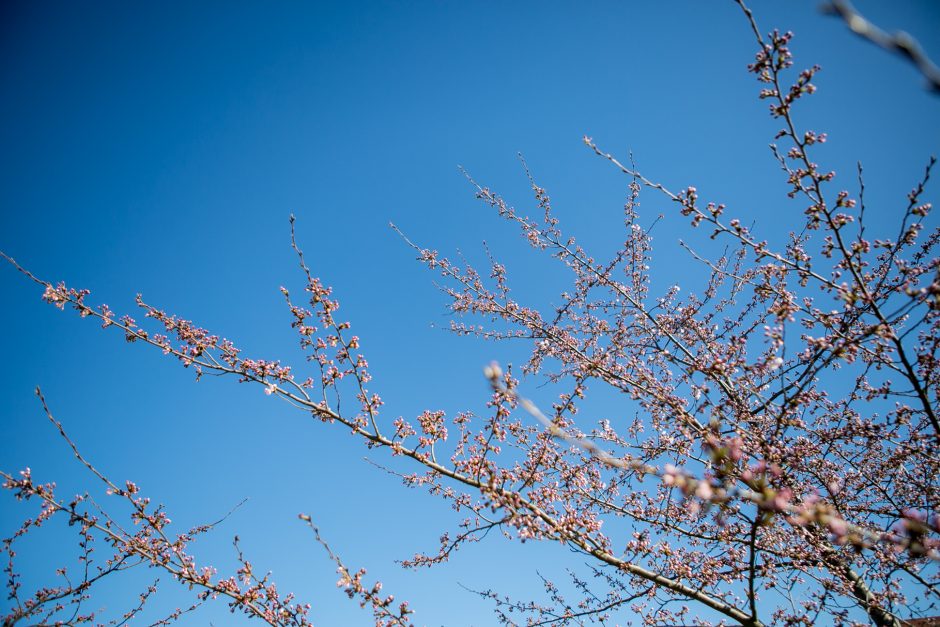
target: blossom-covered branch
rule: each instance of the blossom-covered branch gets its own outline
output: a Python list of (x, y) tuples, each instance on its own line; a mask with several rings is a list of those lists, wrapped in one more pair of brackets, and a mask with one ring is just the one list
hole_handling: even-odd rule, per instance
[[(857, 192), (836, 187), (837, 175), (816, 162), (827, 134), (798, 126), (791, 112), (816, 90), (817, 65), (793, 73), (790, 32), (761, 32), (750, 9), (738, 1), (758, 48), (748, 69), (759, 81), (758, 95), (779, 127), (767, 156), (787, 185), (782, 204), (767, 194), (750, 200), (750, 206), (794, 214), (789, 233), (762, 233), (750, 209), (704, 199), (694, 184), (673, 191), (585, 137), (587, 148), (626, 175), (622, 244), (599, 257), (563, 228), (552, 199), (523, 160), (533, 208), (520, 209), (468, 175), (476, 197), (513, 228), (570, 284), (551, 307), (525, 301), (505, 265), (487, 248), (485, 271), (419, 245), (398, 231), (422, 264), (438, 275), (453, 318), (450, 331), (462, 336), (527, 342), (531, 350), (521, 367), (488, 368), (491, 391), (481, 410), (447, 413), (431, 407), (411, 417), (386, 415), (361, 345), (333, 292), (311, 270), (291, 218), (291, 243), (301, 271), (301, 289), (282, 287), (290, 323), (310, 372), (280, 360), (246, 356), (235, 343), (137, 298), (144, 322), (88, 303), (89, 291), (45, 281), (3, 256), (43, 290), (43, 300), (63, 310), (66, 306), (135, 342), (155, 348), (196, 373), (233, 377), (289, 404), (321, 423), (341, 427), (372, 451), (405, 461), (389, 472), (451, 505), (458, 520), (430, 549), (403, 560), (408, 568), (434, 566), (494, 532), (512, 540), (553, 542), (576, 554), (591, 578), (572, 568), (568, 589), (546, 577), (546, 602), (513, 600), (493, 590), (480, 592), (495, 603), (499, 620), (512, 625), (519, 613), (532, 625), (600, 621), (621, 611), (641, 615), (648, 624), (727, 621), (745, 625), (858, 622), (895, 626), (913, 613), (931, 613), (940, 603), (940, 419), (940, 262), (936, 253), (940, 230), (930, 226), (931, 203), (925, 200), (935, 159), (931, 157), (905, 197), (889, 210), (897, 225), (876, 234), (859, 169)], [(640, 201), (675, 209), (663, 219), (686, 232), (674, 250), (695, 266), (678, 283), (653, 281), (652, 221)], [(339, 569), (341, 586), (384, 624), (404, 624), (411, 611), (363, 581), (327, 548)], [(196, 580), (172, 542), (155, 531), (175, 572)], [(533, 402), (518, 390), (540, 380), (554, 397)], [(593, 393), (612, 399), (601, 410), (584, 402)], [(248, 589), (265, 581), (246, 576)]]
[[(3, 625), (13, 625), (23, 620), (37, 621), (41, 624), (75, 624), (97, 620), (96, 611), (82, 612), (83, 603), (87, 601), (94, 584), (108, 576), (130, 568), (144, 566), (165, 571), (183, 585), (200, 590), (193, 605), (175, 610), (155, 624), (167, 624), (192, 611), (208, 599), (225, 598), (232, 612), (239, 612), (273, 626), (312, 626), (307, 617), (311, 605), (294, 602), (293, 595), (281, 595), (267, 576), (255, 577), (251, 563), (238, 551), (240, 567), (235, 575), (225, 578), (217, 577), (214, 568), (207, 566), (200, 567), (186, 547), (197, 537), (213, 529), (219, 522), (198, 526), (173, 536), (169, 531), (171, 522), (162, 506), (153, 506), (149, 498), (140, 496), (138, 485), (128, 480), (122, 487), (114, 483), (83, 457), (58, 420), (54, 418), (39, 387), (36, 391), (47, 418), (57, 429), (81, 465), (106, 486), (106, 496), (118, 499), (130, 509), (129, 520), (134, 530), (128, 530), (105, 508), (98, 505), (88, 492), (67, 500), (57, 496), (54, 483), (39, 484), (35, 482), (28, 467), (16, 476), (0, 471), (3, 489), (11, 491), (17, 500), (39, 502), (40, 510), (37, 516), (25, 520), (13, 536), (3, 540), (3, 550), (7, 557), (5, 570), (12, 610), (3, 617)], [(36, 532), (50, 520), (59, 517), (65, 518), (79, 536), (81, 576), (73, 582), (64, 566), (56, 571), (63, 583), (53, 587), (42, 587), (26, 598), (21, 592), (20, 577), (14, 566), (15, 543), (30, 532)], [(140, 603), (122, 615), (120, 625), (139, 615), (157, 586), (153, 584), (140, 594)], [(96, 565), (91, 554), (97, 539), (111, 547), (112, 555)]]

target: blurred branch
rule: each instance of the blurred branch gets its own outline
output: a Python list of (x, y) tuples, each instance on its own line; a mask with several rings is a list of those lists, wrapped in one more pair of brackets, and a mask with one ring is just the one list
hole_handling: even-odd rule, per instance
[(923, 51), (919, 43), (906, 32), (900, 31), (890, 34), (882, 30), (864, 17), (856, 10), (849, 0), (830, 0), (822, 5), (820, 9), (823, 13), (840, 17), (852, 32), (865, 39), (887, 50), (899, 53), (913, 63), (927, 80), (929, 89), (935, 93), (940, 94), (940, 70)]

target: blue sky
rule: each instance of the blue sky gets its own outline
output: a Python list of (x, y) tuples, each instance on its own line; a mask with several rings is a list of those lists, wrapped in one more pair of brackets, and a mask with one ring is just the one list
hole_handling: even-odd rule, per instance
[[(314, 271), (333, 286), (372, 366), (388, 419), (430, 408), (483, 410), (488, 394), (480, 367), (491, 360), (518, 361), (521, 348), (455, 338), (439, 330), (448, 324), (443, 299), (409, 248), (387, 227), (390, 220), (422, 245), (480, 260), (484, 239), (507, 265), (523, 296), (548, 306), (566, 280), (476, 200), (458, 165), (523, 208), (529, 191), (515, 154), (524, 153), (533, 172), (554, 198), (563, 226), (601, 256), (616, 248), (627, 181), (582, 146), (583, 134), (623, 157), (631, 150), (644, 174), (673, 188), (692, 184), (773, 235), (803, 209), (786, 201), (784, 183), (766, 147), (776, 129), (746, 68), (756, 50), (748, 25), (733, 2), (673, 3), (450, 2), (284, 3), (3, 3), (0, 27), (0, 248), (46, 279), (92, 289), (92, 300), (132, 314), (134, 294), (236, 341), (249, 353), (302, 366), (278, 286), (300, 286), (288, 240), (288, 215), (297, 214), (299, 235)], [(67, 493), (91, 487), (49, 428), (31, 391), (37, 383), (86, 455), (116, 480), (133, 479), (185, 526), (216, 519), (245, 497), (250, 500), (195, 551), (224, 570), (236, 532), (258, 569), (273, 570), (280, 587), (311, 601), (320, 624), (365, 623), (369, 618), (335, 589), (333, 568), (295, 517), (309, 511), (343, 559), (383, 580), (389, 591), (412, 602), (418, 624), (490, 624), (490, 607), (457, 585), (538, 595), (539, 573), (561, 575), (569, 554), (561, 548), (487, 539), (436, 571), (402, 572), (393, 561), (436, 547), (437, 537), (457, 522), (447, 506), (402, 486), (362, 458), (384, 462), (341, 431), (317, 424), (255, 390), (222, 379), (194, 383), (190, 372), (85, 320), (42, 304), (36, 288), (8, 267), (0, 269), (0, 378), (3, 382), (0, 466), (9, 471), (30, 465), (39, 479), (57, 481)], [(793, 30), (797, 66), (820, 63), (819, 93), (798, 109), (797, 120), (830, 136), (819, 158), (853, 190), (855, 161), (863, 162), (872, 212), (888, 223), (940, 141), (940, 97), (928, 94), (911, 65), (850, 35), (839, 21), (817, 14), (815, 1), (753, 4), (761, 28)], [(911, 31), (935, 59), (940, 57), (940, 10), (934, 2), (859, 3), (857, 7), (883, 26)], [(689, 276), (688, 259), (672, 252), (682, 222), (666, 219), (657, 234), (656, 280), (663, 286)], [(53, 571), (58, 545), (37, 542), (24, 566), (29, 579)], [(224, 608), (205, 608), (187, 624), (230, 624)], [(5, 497), (0, 503), (3, 534), (26, 511)], [(645, 193), (642, 210), (650, 218), (674, 211), (663, 199)], [(98, 597), (99, 604), (124, 608), (129, 588), (119, 585)], [(167, 605), (182, 598), (165, 577)]]

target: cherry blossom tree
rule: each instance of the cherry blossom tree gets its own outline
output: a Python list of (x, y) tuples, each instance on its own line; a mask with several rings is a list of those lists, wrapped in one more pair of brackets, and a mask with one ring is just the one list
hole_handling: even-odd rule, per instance
[[(298, 260), (303, 290), (281, 290), (300, 349), (314, 369), (311, 377), (283, 362), (247, 356), (236, 343), (137, 298), (141, 321), (90, 302), (88, 291), (39, 278), (5, 254), (4, 259), (42, 288), (43, 300), (165, 354), (199, 377), (217, 375), (255, 386), (323, 423), (318, 428), (347, 430), (367, 447), (411, 464), (400, 481), (452, 505), (457, 529), (442, 533), (438, 549), (403, 561), (406, 568), (433, 566), (494, 530), (514, 540), (560, 544), (590, 566), (567, 583), (545, 580), (544, 600), (513, 599), (496, 590), (479, 590), (504, 624), (574, 624), (636, 620), (649, 624), (903, 624), (909, 617), (940, 614), (940, 421), (938, 417), (940, 296), (939, 229), (929, 226), (926, 190), (935, 158), (914, 181), (891, 232), (872, 233), (860, 167), (855, 181), (843, 184), (813, 155), (827, 134), (798, 126), (792, 110), (813, 93), (816, 66), (794, 71), (788, 32), (761, 33), (750, 11), (739, 2), (757, 45), (749, 68), (779, 130), (770, 145), (797, 211), (786, 237), (766, 235), (719, 199), (702, 198), (696, 188), (669, 189), (585, 136), (585, 147), (624, 175), (627, 188), (622, 247), (609, 258), (596, 257), (561, 229), (549, 195), (524, 164), (537, 210), (526, 214), (468, 176), (479, 198), (545, 256), (548, 271), (566, 273), (572, 284), (554, 311), (539, 311), (516, 299), (505, 267), (493, 258), (486, 270), (453, 260), (399, 235), (441, 282), (457, 334), (486, 339), (526, 341), (532, 350), (522, 365), (485, 368), (492, 390), (485, 414), (426, 411), (412, 418), (390, 418), (350, 323), (339, 317), (335, 292), (312, 273), (291, 220), (291, 244)], [(26, 471), (2, 474), (7, 492), (40, 507), (3, 545), (9, 606), (3, 625), (94, 622), (104, 619), (82, 608), (100, 580), (137, 565), (162, 570), (195, 592), (192, 606), (171, 611), (159, 624), (170, 623), (210, 599), (272, 625), (308, 625), (310, 606), (278, 591), (269, 575), (260, 576), (235, 542), (240, 567), (230, 574), (199, 566), (187, 545), (214, 524), (173, 532), (165, 508), (152, 504), (133, 482), (113, 482), (81, 454), (38, 390), (45, 414), (110, 499), (100, 504), (87, 494), (67, 499)], [(705, 283), (653, 291), (651, 219), (640, 212), (640, 197), (665, 198), (688, 223), (682, 246), (705, 271)], [(19, 540), (54, 519), (66, 519), (78, 535), (83, 573), (59, 572), (60, 582), (37, 590), (22, 589), (15, 559)], [(309, 514), (299, 514), (339, 569), (341, 587), (384, 625), (409, 625), (413, 611), (344, 563), (322, 540)], [(625, 410), (616, 421), (578, 412), (591, 389), (616, 394)], [(542, 407), (529, 398), (540, 380), (552, 384), (556, 400)], [(114, 624), (124, 624), (136, 616), (154, 591), (149, 587)], [(88, 553), (95, 543), (112, 551), (93, 565)]]

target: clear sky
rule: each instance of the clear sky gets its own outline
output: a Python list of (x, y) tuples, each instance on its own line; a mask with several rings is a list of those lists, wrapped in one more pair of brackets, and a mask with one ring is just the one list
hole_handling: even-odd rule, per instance
[[(566, 280), (475, 199), (458, 165), (523, 208), (532, 205), (516, 153), (524, 153), (535, 175), (553, 196), (563, 225), (601, 257), (616, 249), (627, 181), (582, 146), (583, 134), (623, 157), (632, 150), (643, 173), (670, 186), (697, 185), (703, 198), (721, 201), (772, 235), (804, 208), (785, 201), (785, 185), (766, 147), (776, 129), (746, 68), (756, 48), (740, 9), (728, 2), (330, 2), (2, 3), (0, 19), (0, 248), (44, 278), (92, 289), (92, 300), (132, 314), (134, 294), (236, 341), (250, 354), (302, 366), (278, 286), (301, 286), (288, 241), (288, 215), (297, 214), (298, 233), (314, 271), (333, 285), (374, 372), (387, 420), (430, 408), (483, 410), (489, 393), (480, 369), (489, 360), (518, 361), (521, 349), (448, 336), (444, 300), (410, 250), (387, 227), (392, 220), (421, 245), (479, 260), (485, 239), (535, 304), (549, 305)], [(402, 485), (363, 459), (386, 463), (384, 456), (260, 393), (225, 379), (193, 382), (192, 374), (162, 356), (39, 302), (39, 291), (8, 267), (0, 267), (0, 427), (0, 467), (11, 472), (30, 465), (39, 480), (57, 480), (66, 494), (93, 487), (45, 422), (31, 390), (41, 384), (53, 409), (88, 457), (116, 480), (133, 479), (184, 527), (217, 519), (245, 497), (250, 500), (193, 551), (224, 571), (231, 566), (229, 543), (236, 532), (258, 570), (272, 570), (281, 587), (311, 602), (320, 625), (367, 623), (368, 616), (336, 590), (334, 569), (295, 516), (309, 511), (343, 559), (385, 582), (386, 590), (411, 601), (418, 625), (484, 625), (494, 622), (488, 604), (460, 587), (502, 589), (525, 598), (539, 595), (539, 573), (562, 578), (569, 553), (559, 546), (508, 543), (494, 536), (435, 571), (403, 572), (394, 562), (436, 547), (438, 535), (458, 522), (447, 506)], [(819, 92), (795, 114), (807, 127), (830, 133), (821, 164), (839, 172), (844, 186), (854, 190), (854, 162), (863, 162), (872, 212), (889, 222), (931, 155), (940, 152), (940, 97), (928, 94), (911, 65), (849, 34), (841, 22), (817, 14), (815, 1), (753, 3), (761, 29), (793, 30), (797, 66), (820, 63)], [(930, 0), (890, 3), (857, 0), (857, 7), (887, 29), (905, 28), (940, 60), (940, 5)], [(51, 541), (24, 547), (21, 566), (29, 582), (53, 571), (63, 547)], [(665, 285), (687, 276), (688, 259), (670, 252), (654, 259), (657, 281)], [(104, 589), (95, 603), (122, 611), (133, 601), (126, 584)], [(4, 536), (28, 510), (2, 495), (0, 529)], [(221, 604), (191, 616), (185, 624), (232, 623)], [(641, 208), (650, 219), (675, 209), (648, 192)], [(669, 251), (679, 237), (668, 217), (655, 237)], [(165, 606), (186, 597), (164, 576)], [(533, 396), (551, 401), (552, 391), (532, 383)]]

